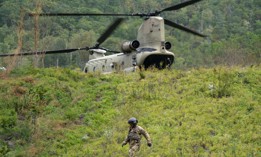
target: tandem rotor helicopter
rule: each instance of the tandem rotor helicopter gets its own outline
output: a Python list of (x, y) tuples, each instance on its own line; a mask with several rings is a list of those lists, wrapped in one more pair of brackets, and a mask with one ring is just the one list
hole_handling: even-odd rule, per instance
[[(144, 18), (144, 21), (139, 28), (136, 40), (124, 42), (121, 46), (121, 50), (119, 53), (115, 53), (116, 51), (109, 50), (100, 46), (113, 32), (122, 22), (125, 19), (121, 18), (117, 18), (98, 39), (96, 44), (94, 46), (81, 48), (57, 50), (34, 52), (27, 52), (15, 54), (7, 53), (9, 54), (0, 54), (0, 57), (15, 56), (24, 56), (28, 55), (45, 54), (68, 53), (80, 50), (84, 50), (89, 51), (90, 55), (90, 60), (86, 64), (84, 68), (84, 72), (94, 72), (98, 71), (102, 73), (108, 73), (122, 71), (128, 72), (133, 71), (137, 68), (142, 68), (146, 69), (153, 66), (159, 69), (169, 68), (173, 64), (175, 56), (174, 53), (170, 52), (171, 44), (170, 42), (165, 41), (165, 31), (164, 24), (192, 34), (202, 37), (206, 37), (206, 36), (198, 32), (184, 26), (183, 26), (159, 16), (161, 12), (170, 11), (174, 11), (186, 7), (202, 0), (187, 0), (189, 1), (182, 2), (176, 5), (158, 11), (147, 13), (125, 14), (112, 14), (78, 13), (31, 13), (30, 16), (106, 16), (123, 17), (125, 16), (134, 17), (132, 16)], [(106, 52), (114, 52), (115, 54), (105, 56)]]

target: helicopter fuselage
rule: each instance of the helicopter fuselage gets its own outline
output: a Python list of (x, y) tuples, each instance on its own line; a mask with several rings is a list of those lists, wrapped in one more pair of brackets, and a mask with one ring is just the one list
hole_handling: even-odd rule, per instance
[(122, 50), (124, 52), (120, 53), (106, 56), (103, 54), (99, 54), (94, 51), (93, 55), (100, 56), (90, 60), (86, 64), (84, 71), (87, 72), (95, 72), (99, 71), (103, 73), (108, 73), (120, 71), (124, 71), (128, 72), (130, 71), (134, 71), (137, 67), (146, 69), (152, 66), (159, 69), (163, 69), (171, 66), (174, 61), (174, 54), (167, 50), (171, 48), (166, 45), (165, 36), (164, 19), (160, 17), (157, 16), (146, 19), (140, 27), (138, 31), (137, 41), (139, 42), (139, 47), (134, 50), (130, 51), (126, 51)]
[(138, 52), (127, 53), (129, 54), (122, 53), (111, 55), (110, 55), (95, 59), (93, 59), (87, 62), (84, 70), (86, 73), (89, 72), (96, 72), (107, 73), (123, 71), (126, 72), (132, 72), (136, 70), (138, 68), (143, 68), (147, 69), (148, 68), (154, 66), (155, 68), (162, 69), (169, 67), (170, 67), (174, 60), (174, 54), (168, 51), (162, 52), (153, 51), (155, 52), (147, 51), (136, 51)]

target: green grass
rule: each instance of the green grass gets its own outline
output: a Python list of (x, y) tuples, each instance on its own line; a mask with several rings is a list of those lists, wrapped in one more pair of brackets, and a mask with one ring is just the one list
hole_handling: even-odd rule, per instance
[(40, 69), (16, 70), (7, 78), (1, 79), (0, 84), (0, 155), (5, 156), (111, 156), (116, 157), (128, 156), (128, 147), (120, 147), (127, 133), (128, 129), (127, 119), (134, 116), (138, 119), (140, 125), (150, 133), (153, 143), (153, 148), (146, 147), (145, 139), (142, 140), (142, 144), (139, 156), (167, 157), (172, 156), (261, 156), (261, 137), (260, 133), (261, 127), (261, 105), (261, 67), (238, 68), (217, 67), (212, 69), (192, 69), (188, 71), (167, 70), (159, 71), (155, 70), (124, 74), (124, 73), (105, 75), (97, 73), (85, 74), (81, 72), (65, 69)]

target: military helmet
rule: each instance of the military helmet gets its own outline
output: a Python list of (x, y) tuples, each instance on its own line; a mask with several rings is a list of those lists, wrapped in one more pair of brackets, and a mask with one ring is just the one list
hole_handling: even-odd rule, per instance
[(138, 122), (139, 121), (135, 118), (133, 117), (129, 119), (128, 122), (130, 124), (137, 124)]

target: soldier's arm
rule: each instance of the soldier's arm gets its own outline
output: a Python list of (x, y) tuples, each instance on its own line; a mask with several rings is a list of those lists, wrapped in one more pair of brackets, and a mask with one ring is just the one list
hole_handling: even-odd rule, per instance
[(128, 135), (127, 135), (124, 141), (126, 143), (130, 142), (129, 141)]
[(126, 145), (129, 141), (129, 136), (128, 134), (123, 142), (123, 145)]
[(140, 132), (146, 139), (148, 144), (149, 142), (151, 145), (151, 139), (147, 131), (141, 127), (140, 128)]
[(122, 147), (128, 143), (128, 135), (122, 143)]

